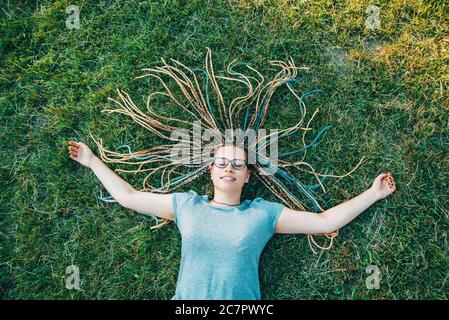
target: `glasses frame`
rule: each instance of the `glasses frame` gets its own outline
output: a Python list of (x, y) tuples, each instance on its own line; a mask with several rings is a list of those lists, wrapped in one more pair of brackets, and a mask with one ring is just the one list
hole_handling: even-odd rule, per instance
[[(231, 162), (231, 166), (236, 170), (242, 170), (246, 167), (248, 166), (247, 161), (243, 159), (233, 159), (231, 160), (224, 157), (215, 157), (217, 158), (213, 158), (212, 164), (221, 169), (222, 169), (226, 168)], [(225, 164), (224, 166), (220, 166), (215, 163), (217, 159), (223, 159), (225, 160)], [(244, 166), (241, 168), (236, 167), (236, 160), (242, 161), (244, 162)]]

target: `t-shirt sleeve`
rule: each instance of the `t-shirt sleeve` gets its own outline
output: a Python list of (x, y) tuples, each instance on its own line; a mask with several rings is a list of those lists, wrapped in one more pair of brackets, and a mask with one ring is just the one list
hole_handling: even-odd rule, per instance
[(196, 193), (192, 190), (191, 190), (187, 192), (176, 192), (172, 193), (172, 203), (174, 211), (174, 219), (175, 224), (179, 226), (182, 220), (183, 211), (182, 209), (185, 205), (191, 198), (195, 196)]
[(265, 214), (266, 223), (267, 229), (268, 234), (271, 236), (275, 233), (275, 227), (278, 219), (284, 207), (285, 206), (281, 203), (269, 201), (266, 200), (261, 198), (256, 198), (255, 200), (258, 204), (263, 210)]

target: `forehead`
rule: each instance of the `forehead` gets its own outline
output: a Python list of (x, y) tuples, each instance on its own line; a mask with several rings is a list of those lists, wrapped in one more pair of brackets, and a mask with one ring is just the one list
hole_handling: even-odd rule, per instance
[(246, 154), (244, 149), (230, 145), (220, 147), (216, 150), (215, 157), (223, 157), (231, 159), (244, 159), (246, 158)]

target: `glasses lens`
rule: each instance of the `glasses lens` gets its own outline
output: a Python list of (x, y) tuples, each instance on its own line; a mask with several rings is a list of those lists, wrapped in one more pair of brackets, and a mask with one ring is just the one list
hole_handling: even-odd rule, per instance
[(214, 163), (217, 167), (222, 168), (226, 167), (228, 162), (227, 159), (219, 157), (220, 158), (215, 158)]
[(234, 168), (239, 170), (244, 168), (246, 164), (245, 160), (239, 159), (234, 159), (234, 163), (233, 164)]

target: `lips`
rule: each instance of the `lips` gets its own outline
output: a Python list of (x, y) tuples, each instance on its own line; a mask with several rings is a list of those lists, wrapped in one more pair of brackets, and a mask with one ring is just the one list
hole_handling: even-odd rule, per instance
[(227, 182), (232, 182), (236, 180), (234, 177), (228, 176), (223, 176), (219, 178)]

